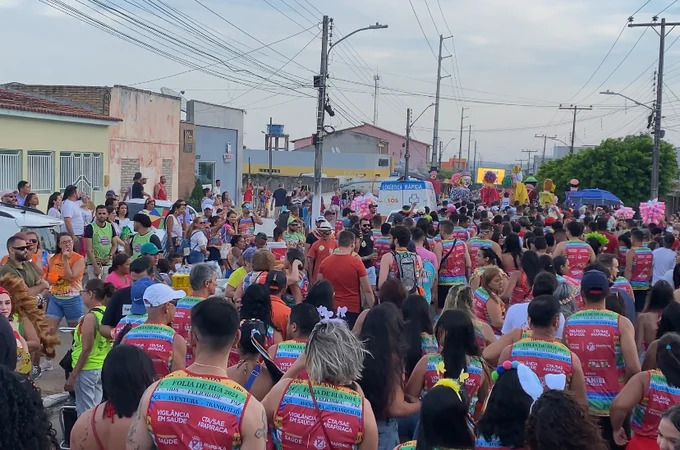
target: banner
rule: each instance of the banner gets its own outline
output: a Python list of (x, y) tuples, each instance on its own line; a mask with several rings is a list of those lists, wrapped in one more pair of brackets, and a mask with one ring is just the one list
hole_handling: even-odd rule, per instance
[(484, 176), (487, 171), (491, 171), (496, 173), (497, 177), (496, 184), (501, 184), (506, 172), (506, 169), (488, 168), (478, 168), (477, 171), (475, 181), (477, 183), (484, 183)]

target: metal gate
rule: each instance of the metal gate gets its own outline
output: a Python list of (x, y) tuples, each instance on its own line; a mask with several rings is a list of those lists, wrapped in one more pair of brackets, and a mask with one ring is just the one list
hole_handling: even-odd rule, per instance
[(62, 153), (60, 156), (60, 189), (63, 190), (69, 185), (74, 185), (78, 187), (79, 191), (92, 197), (93, 191), (101, 190), (103, 176), (102, 155), (93, 153)]

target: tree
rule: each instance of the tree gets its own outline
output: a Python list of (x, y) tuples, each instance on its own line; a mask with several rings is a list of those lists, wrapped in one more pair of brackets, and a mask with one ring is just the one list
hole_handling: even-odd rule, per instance
[(203, 212), (201, 208), (201, 203), (203, 196), (203, 187), (201, 181), (197, 178), (193, 189), (187, 202), (190, 205), (197, 211), (199, 212), (199, 214)]
[[(634, 205), (649, 200), (651, 184), (651, 178), (653, 139), (648, 134), (605, 140), (597, 147), (570, 154), (562, 158), (547, 162), (539, 168), (537, 179), (551, 178), (557, 187), (556, 194), (563, 200), (565, 191), (569, 189), (569, 181), (574, 178), (580, 180), (580, 189), (597, 188), (612, 192), (627, 205)], [(675, 148), (669, 143), (662, 141), (660, 151), (659, 196), (664, 196), (671, 191), (673, 181), (677, 178), (678, 169)]]

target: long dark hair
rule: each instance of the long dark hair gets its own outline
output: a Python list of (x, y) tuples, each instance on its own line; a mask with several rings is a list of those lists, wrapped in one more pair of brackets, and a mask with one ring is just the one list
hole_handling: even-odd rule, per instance
[(252, 342), (253, 337), (261, 346), (265, 347), (265, 339), (267, 332), (267, 325), (262, 321), (255, 319), (247, 319), (241, 323), (240, 328), (241, 333), (239, 343), (238, 345), (242, 355), (255, 355), (260, 354)]
[(271, 316), (271, 300), (270, 295), (266, 288), (261, 284), (253, 283), (245, 290), (242, 300), (242, 305), (240, 311), (241, 319), (256, 319), (275, 329), (278, 329), (273, 323)]
[(139, 405), (141, 398), (147, 387), (154, 382), (156, 375), (151, 359), (145, 352), (135, 346), (123, 344), (114, 347), (107, 355), (103, 364), (101, 375), (104, 397), (112, 406), (119, 418), (129, 418), (133, 416)]
[(512, 448), (522, 448), (524, 444), (524, 426), (530, 411), (533, 400), (523, 389), (519, 381), (517, 369), (504, 371), (499, 377), (489, 397), (485, 411), (478, 424), (478, 435), (488, 440), (498, 438), (503, 447)]
[(470, 316), (467, 312), (457, 309), (452, 309), (446, 311), (442, 314), (437, 322), (435, 329), (435, 335), (442, 348), (441, 354), (444, 362), (445, 370), (443, 377), (457, 379), (462, 371), (467, 367), (467, 356), (480, 356), (480, 350), (476, 342), (474, 326)]
[(422, 356), (422, 344), (421, 333), (433, 334), (433, 324), (430, 315), (427, 300), (422, 296), (411, 293), (406, 299), (402, 307), (402, 310), (405, 323), (405, 335), (408, 347), (406, 357), (406, 375), (409, 376)]
[(541, 263), (538, 254), (535, 252), (530, 250), (525, 252), (522, 256), (521, 261), (522, 270), (526, 276), (528, 285), (532, 287), (536, 276), (541, 270)]
[(676, 388), (680, 387), (680, 334), (676, 333), (666, 333), (658, 342), (656, 359), (658, 367), (666, 378), (669, 385)]
[(39, 392), (28, 379), (8, 368), (0, 366), (0, 415), (0, 448), (6, 449), (45, 450), (56, 450), (60, 448), (56, 436), (56, 432), (52, 426), (45, 409)]
[(311, 304), (316, 308), (323, 306), (329, 311), (334, 311), (333, 299), (334, 297), (334, 292), (332, 284), (327, 280), (322, 280), (310, 286), (307, 296), (303, 302)]
[(403, 331), (404, 325), (400, 312), (393, 303), (384, 303), (371, 308), (365, 319), (360, 335), (360, 340), (364, 342), (366, 349), (369, 353), (365, 357), (362, 377), (359, 383), (366, 397), (370, 401), (377, 420), (386, 420), (388, 416), (388, 410), (395, 390), (402, 380), (406, 350), (406, 344)]
[(507, 253), (512, 255), (514, 264), (516, 269), (521, 269), (517, 262), (519, 258), (521, 261), (522, 253), (521, 241), (518, 234), (511, 232), (505, 238), (503, 253)]
[(560, 255), (553, 258), (553, 264), (555, 269), (556, 275), (564, 276), (563, 270), (563, 267), (567, 264), (567, 260), (565, 256)]
[(668, 282), (664, 280), (660, 280), (654, 284), (650, 291), (644, 310), (644, 312), (653, 311), (661, 311), (673, 301), (674, 290)]
[(452, 449), (475, 449), (475, 441), (471, 419), (468, 412), (468, 405), (465, 399), (461, 399), (454, 390), (446, 386), (436, 386), (429, 390), (422, 400), (421, 411), (416, 450), (431, 450), (447, 448)]
[(489, 259), (490, 263), (497, 266), (502, 270), (504, 270), (503, 264), (501, 260), (493, 249), (492, 247), (480, 247), (478, 251), (481, 251), (484, 258)]
[(55, 207), (56, 201), (58, 197), (62, 195), (60, 192), (54, 192), (49, 196), (48, 200), (47, 209), (48, 210), (52, 208)]
[(657, 331), (656, 339), (659, 339), (666, 334), (671, 332), (680, 333), (680, 303), (673, 301), (663, 310)]

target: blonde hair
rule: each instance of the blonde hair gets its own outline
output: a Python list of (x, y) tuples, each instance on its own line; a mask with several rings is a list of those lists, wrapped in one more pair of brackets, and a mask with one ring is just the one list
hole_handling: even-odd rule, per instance
[(54, 357), (55, 353), (55, 348), (60, 342), (57, 336), (49, 332), (50, 328), (45, 318), (44, 311), (38, 308), (38, 302), (36, 298), (29, 296), (27, 289), (23, 280), (11, 275), (0, 276), (0, 286), (6, 289), (9, 293), (12, 305), (12, 313), (17, 314), (20, 320), (28, 319), (34, 327), (41, 343), (42, 350), (46, 356)]
[(310, 380), (316, 383), (325, 382), (345, 386), (361, 378), (364, 358), (367, 353), (362, 342), (358, 338), (341, 319), (323, 320), (317, 324), (310, 334), (306, 348), (307, 359), (306, 367)]
[(463, 285), (454, 285), (450, 287), (450, 288), (447, 294), (442, 311), (442, 313), (447, 310), (456, 309), (457, 299), (460, 291), (466, 287)]
[(490, 282), (497, 276), (502, 276), (503, 271), (499, 268), (494, 266), (495, 267), (490, 267), (486, 269), (484, 273), (481, 277), (481, 287), (490, 292), (488, 287)]
[(276, 263), (276, 259), (272, 252), (266, 249), (261, 249), (256, 252), (253, 256), (251, 264), (253, 271), (271, 271), (274, 267)]

